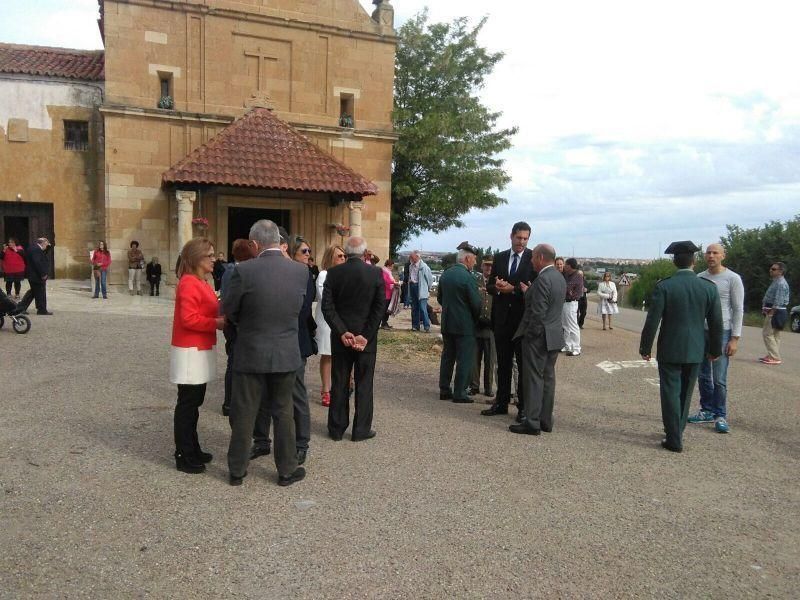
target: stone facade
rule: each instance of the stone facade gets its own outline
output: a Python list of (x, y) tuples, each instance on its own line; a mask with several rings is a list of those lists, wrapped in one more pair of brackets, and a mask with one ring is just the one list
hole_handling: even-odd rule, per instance
[[(378, 185), (380, 194), (364, 199), (363, 234), (378, 255), (388, 256), (389, 240), (391, 157), (394, 136), (391, 118), (396, 37), (391, 27), (374, 21), (355, 0), (222, 1), (105, 0), (103, 17), (106, 52), (106, 95), (102, 111), (105, 121), (107, 174), (106, 225), (113, 258), (122, 253), (135, 238), (147, 257), (155, 255), (172, 267), (180, 249), (175, 191), (161, 186), (163, 172), (253, 106), (270, 106), (278, 117), (296, 127), (320, 147)], [(195, 234), (207, 234), (221, 250), (228, 250), (230, 208), (244, 208), (286, 211), (290, 232), (307, 236), (319, 261), (327, 244), (341, 240), (330, 224), (349, 224), (352, 212), (348, 203), (335, 203), (325, 194), (276, 192), (230, 188), (199, 189), (193, 203), (194, 215), (208, 218), (208, 229), (195, 229)], [(174, 99), (172, 110), (157, 108), (164, 90)], [(352, 127), (339, 126), (343, 110), (353, 117)]]
[[(21, 236), (20, 232), (13, 227), (10, 220), (24, 215), (30, 238), (20, 241), (25, 244), (40, 236), (49, 237), (55, 244), (53, 250), (55, 274), (61, 277), (88, 277), (88, 253), (103, 234), (103, 145), (97, 142), (102, 136), (102, 122), (98, 108), (102, 101), (103, 83), (79, 82), (34, 76), (2, 74), (0, 78), (0, 237)], [(65, 121), (86, 122), (89, 128), (88, 145), (79, 147), (65, 143)], [(50, 216), (42, 220), (38, 219), (38, 208), (46, 209)]]
[[(281, 211), (292, 233), (305, 235), (319, 261), (327, 245), (341, 240), (333, 225), (360, 225), (371, 249), (383, 258), (389, 255), (391, 151), (396, 138), (391, 121), (396, 36), (393, 27), (393, 10), (388, 0), (378, 0), (372, 17), (354, 0), (101, 0), (101, 24), (105, 46), (104, 83), (0, 73), (0, 212), (18, 199), (51, 205), (56, 277), (89, 278), (88, 251), (105, 238), (113, 255), (110, 283), (122, 283), (127, 276), (123, 263), (131, 240), (137, 240), (147, 259), (155, 255), (171, 271), (180, 250), (177, 189), (162, 185), (162, 173), (254, 106), (267, 106), (320, 147), (377, 185), (379, 193), (359, 203), (325, 194), (222, 187), (195, 189), (189, 204), (195, 217), (207, 217), (210, 226), (192, 232), (209, 236), (221, 251), (229, 248), (232, 215), (237, 211)], [(89, 122), (89, 146), (78, 151), (65, 149), (64, 120)], [(164, 92), (171, 97), (171, 105), (161, 102)]]

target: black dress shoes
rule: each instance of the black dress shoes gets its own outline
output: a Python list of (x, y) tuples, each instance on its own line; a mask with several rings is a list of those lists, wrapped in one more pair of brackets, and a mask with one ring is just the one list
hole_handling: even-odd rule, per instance
[(335, 433), (331, 431), (329, 431), (329, 438), (333, 440), (334, 441), (341, 441), (343, 437), (343, 433)]
[(229, 416), (230, 412), (230, 406), (228, 405), (223, 404), (222, 407), (222, 415), (225, 416)]
[(250, 461), (261, 456), (269, 455), (271, 452), (271, 446), (259, 446), (255, 445), (251, 448), (250, 457)]
[(306, 472), (303, 467), (297, 467), (294, 472), (290, 475), (285, 477), (283, 476), (279, 476), (278, 485), (281, 486), (287, 486), (291, 485), (296, 482), (300, 481), (305, 478)]
[(485, 416), (506, 415), (508, 414), (508, 406), (495, 403), (489, 408), (481, 411), (481, 415)]
[(474, 403), (474, 400), (471, 398), (453, 398), (452, 401), (454, 403), (459, 403), (463, 404)]
[(354, 442), (367, 440), (375, 437), (377, 434), (375, 430), (370, 430), (365, 434), (359, 435), (355, 434), (351, 434), (351, 440)]
[(297, 450), (297, 461), (299, 465), (301, 465), (305, 463), (307, 456), (307, 449), (301, 449)]
[(452, 400), (453, 398), (452, 392), (447, 391), (449, 392), (440, 392), (440, 397), (439, 395), (440, 400)]
[(472, 396), (475, 395), (479, 394), (479, 389), (477, 388), (470, 388), (468, 391), (468, 395)]
[(546, 433), (551, 433), (552, 431), (552, 426), (548, 427), (542, 425), (540, 430)]
[(49, 316), (53, 315), (53, 313), (49, 311), (37, 311), (37, 315), (45, 316)]
[(664, 448), (672, 452), (679, 453), (683, 452), (682, 451), (682, 447), (678, 447), (668, 444), (667, 440), (662, 440), (661, 445)]
[(177, 470), (183, 472), (191, 474), (196, 474), (203, 473), (206, 469), (205, 465), (197, 460), (198, 459), (193, 456), (176, 451), (175, 454), (176, 466)]
[(241, 486), (243, 482), (243, 479), (247, 476), (247, 472), (245, 472), (242, 476), (238, 476), (238, 477), (231, 474), (229, 476), (229, 484), (232, 486)]
[(195, 451), (195, 457), (198, 462), (206, 464), (209, 463), (213, 460), (213, 456), (211, 453), (205, 452), (198, 448)]
[(533, 435), (537, 436), (541, 434), (541, 429), (533, 429), (524, 424), (513, 424), (509, 426), (509, 429), (512, 433), (528, 435)]

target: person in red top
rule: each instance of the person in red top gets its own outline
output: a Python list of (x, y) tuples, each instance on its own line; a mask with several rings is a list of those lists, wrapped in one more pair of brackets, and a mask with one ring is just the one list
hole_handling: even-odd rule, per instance
[(105, 242), (101, 240), (95, 250), (93, 251), (91, 259), (93, 275), (95, 282), (93, 298), (98, 298), (101, 291), (104, 299), (107, 299), (107, 279), (108, 269), (111, 263), (111, 256), (109, 251)]
[(174, 415), (175, 457), (177, 470), (188, 473), (202, 473), (214, 456), (201, 450), (197, 433), (197, 424), (199, 417), (199, 407), (203, 404), (207, 383), (216, 376), (216, 366), (214, 346), (216, 342), (216, 331), (223, 328), (225, 318), (219, 315), (219, 307), (215, 292), (205, 279), (212, 272), (215, 256), (213, 244), (206, 238), (195, 238), (186, 243), (181, 252), (176, 291), (170, 358), (170, 381), (178, 386), (177, 402)]
[(381, 269), (384, 283), (385, 307), (384, 315), (380, 327), (383, 329), (392, 329), (388, 322), (390, 316), (389, 311), (389, 307), (396, 282), (390, 268), (395, 264), (388, 258), (383, 268), (379, 266), (380, 258), (373, 254), (370, 257), (371, 264)]
[(13, 284), (15, 292), (15, 300), (19, 301), (21, 282), (25, 278), (26, 264), (24, 258), (23, 248), (19, 246), (15, 238), (9, 238), (8, 243), (3, 246), (2, 261), (6, 287), (6, 294), (10, 296)]

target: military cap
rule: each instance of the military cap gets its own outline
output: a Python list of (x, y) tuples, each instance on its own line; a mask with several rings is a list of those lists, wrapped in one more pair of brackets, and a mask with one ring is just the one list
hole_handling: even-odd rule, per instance
[(666, 254), (692, 254), (701, 250), (691, 241), (676, 241), (678, 242), (673, 242), (668, 246), (664, 252)]
[(457, 250), (465, 250), (477, 256), (478, 252), (477, 247), (470, 245), (468, 241), (463, 241), (457, 246)]

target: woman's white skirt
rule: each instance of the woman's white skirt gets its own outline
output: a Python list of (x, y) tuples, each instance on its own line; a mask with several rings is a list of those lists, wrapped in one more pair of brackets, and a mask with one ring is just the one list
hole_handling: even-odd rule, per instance
[(214, 349), (204, 350), (171, 346), (170, 351), (170, 368), (169, 372), (170, 382), (176, 384), (182, 384), (197, 385), (210, 382), (216, 378), (216, 353)]
[(598, 306), (600, 315), (618, 314), (619, 310), (617, 304), (610, 302), (606, 299), (601, 299), (601, 300)]

